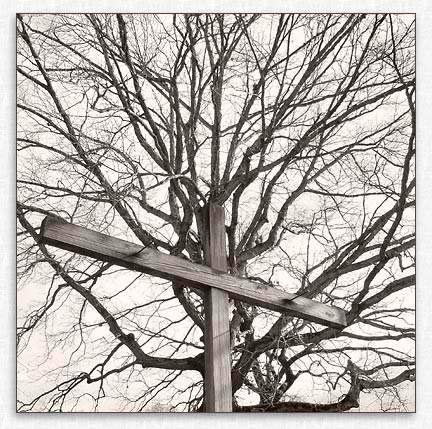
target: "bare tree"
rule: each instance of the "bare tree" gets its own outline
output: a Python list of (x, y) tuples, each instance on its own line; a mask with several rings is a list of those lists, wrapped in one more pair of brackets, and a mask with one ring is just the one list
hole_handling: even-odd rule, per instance
[(236, 411), (345, 411), (351, 408), (412, 411), (414, 370), (414, 192), (415, 116), (414, 23), (411, 15), (199, 15), (25, 15), (17, 17), (18, 201), (18, 411), (142, 411), (151, 410), (192, 411), (203, 409), (203, 306), (200, 291), (48, 247), (37, 241), (41, 219), (49, 215), (202, 263), (202, 247), (196, 224), (197, 209), (210, 201), (226, 206), (229, 272), (346, 309), (348, 328), (329, 328), (238, 302), (231, 303), (233, 405)]

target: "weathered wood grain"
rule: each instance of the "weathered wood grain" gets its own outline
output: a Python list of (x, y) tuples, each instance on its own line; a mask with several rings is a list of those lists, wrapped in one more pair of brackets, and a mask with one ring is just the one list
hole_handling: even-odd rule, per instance
[(339, 308), (327, 305), (259, 283), (254, 282), (228, 274), (210, 267), (193, 263), (177, 257), (165, 254), (156, 250), (148, 248), (141, 250), (142, 246), (62, 221), (48, 216), (42, 223), (40, 236), (41, 242), (125, 267), (171, 280), (179, 280), (196, 287), (213, 287), (227, 292), (230, 297), (273, 310), (332, 327), (341, 328), (346, 326), (345, 311)]
[[(213, 287), (206, 289), (204, 305), (205, 315), (205, 412), (232, 412), (231, 358), (228, 293)], [(203, 243), (205, 264), (215, 269), (226, 272), (227, 266), (225, 221), (223, 207), (210, 203), (201, 210), (200, 235)]]

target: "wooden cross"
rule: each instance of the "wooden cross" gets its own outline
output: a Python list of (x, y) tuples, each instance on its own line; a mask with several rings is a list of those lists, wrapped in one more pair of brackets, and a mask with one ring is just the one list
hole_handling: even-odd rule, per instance
[(205, 375), (204, 380), (205, 410), (209, 412), (232, 412), (232, 399), (228, 297), (336, 328), (342, 328), (346, 326), (345, 310), (327, 305), (259, 283), (250, 281), (227, 273), (224, 210), (221, 206), (211, 203), (202, 209), (199, 228), (204, 249), (204, 258), (206, 266), (195, 263), (123, 240), (116, 238), (51, 217), (46, 217), (42, 223), (40, 235), (41, 242), (131, 269), (174, 281), (179, 281), (190, 286), (204, 289), (205, 327)]

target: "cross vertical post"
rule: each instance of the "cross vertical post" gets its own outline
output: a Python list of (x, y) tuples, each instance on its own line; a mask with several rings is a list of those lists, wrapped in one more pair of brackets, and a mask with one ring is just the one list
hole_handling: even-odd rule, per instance
[[(205, 311), (205, 377), (204, 384), (205, 406), (206, 412), (232, 412), (231, 359), (228, 292), (211, 287), (205, 293), (204, 303)], [(214, 203), (208, 203), (201, 211), (201, 239), (203, 243), (205, 264), (217, 270), (227, 272), (226, 238), (224, 208)]]

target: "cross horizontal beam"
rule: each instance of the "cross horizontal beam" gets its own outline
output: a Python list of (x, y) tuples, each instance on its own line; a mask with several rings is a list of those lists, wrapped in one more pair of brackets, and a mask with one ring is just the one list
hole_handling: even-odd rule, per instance
[(110, 236), (48, 216), (42, 221), (40, 236), (40, 242), (107, 262), (170, 280), (181, 281), (190, 286), (204, 288), (213, 287), (227, 292), (231, 298), (235, 299), (317, 323), (336, 328), (346, 327), (346, 318), (345, 311), (337, 307), (323, 304), (304, 297), (289, 293), (261, 283), (251, 281), (198, 264), (148, 248), (143, 249), (141, 245), (136, 244)]

